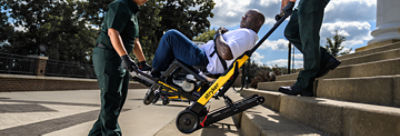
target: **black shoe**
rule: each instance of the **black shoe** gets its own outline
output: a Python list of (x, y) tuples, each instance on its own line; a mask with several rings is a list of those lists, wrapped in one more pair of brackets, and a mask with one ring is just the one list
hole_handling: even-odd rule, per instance
[(280, 92), (290, 95), (297, 95), (302, 93), (300, 92), (302, 92), (300, 88), (293, 86), (283, 86), (279, 88), (279, 92)]
[(330, 55), (329, 56), (328, 54), (329, 58), (326, 63), (325, 65), (321, 66), (320, 71), (318, 72), (316, 77), (319, 78), (317, 77), (321, 77), (325, 75), (331, 70), (335, 69), (337, 67), (342, 63), (334, 57)]
[(292, 86), (283, 86), (279, 88), (279, 92), (280, 92), (290, 95), (298, 95), (300, 94), (302, 96), (307, 96), (312, 97), (313, 95), (312, 91), (306, 90), (299, 89), (301, 88), (299, 87), (294, 85)]

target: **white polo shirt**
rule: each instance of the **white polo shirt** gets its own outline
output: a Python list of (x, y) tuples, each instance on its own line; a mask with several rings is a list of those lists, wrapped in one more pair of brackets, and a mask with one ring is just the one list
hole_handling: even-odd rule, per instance
[[(255, 44), (258, 39), (257, 33), (250, 29), (244, 28), (239, 28), (241, 29), (231, 30), (223, 34), (223, 37), (229, 46), (233, 56), (233, 60), (226, 61), (228, 68), (233, 62), (237, 58), (245, 52), (251, 49), (255, 46)], [(209, 61), (209, 63), (207, 66), (208, 73), (215, 74), (223, 73), (224, 69), (221, 63), (217, 54), (216, 53), (212, 56), (210, 56), (213, 51), (214, 53), (214, 42), (215, 41), (211, 40), (205, 44), (200, 47), (203, 51), (205, 51)]]

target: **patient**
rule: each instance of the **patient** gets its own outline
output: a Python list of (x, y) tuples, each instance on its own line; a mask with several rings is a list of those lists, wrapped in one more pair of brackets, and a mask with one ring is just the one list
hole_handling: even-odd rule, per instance
[(162, 37), (154, 57), (152, 64), (153, 68), (151, 73), (153, 77), (160, 77), (162, 71), (167, 69), (174, 59), (176, 59), (188, 65), (206, 68), (209, 73), (214, 74), (222, 73), (232, 64), (235, 59), (254, 46), (258, 38), (257, 34), (260, 28), (264, 23), (265, 18), (263, 14), (257, 10), (253, 9), (246, 12), (241, 21), (239, 29), (228, 31), (223, 28), (218, 29), (215, 36), (215, 39), (209, 41), (204, 45), (199, 48), (199, 47), (177, 30), (168, 30)]

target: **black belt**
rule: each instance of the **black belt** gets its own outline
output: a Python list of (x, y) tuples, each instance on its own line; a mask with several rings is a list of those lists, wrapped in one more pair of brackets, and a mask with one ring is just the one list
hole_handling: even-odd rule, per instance
[(111, 48), (103, 44), (99, 43), (97, 43), (96, 47), (97, 45), (97, 47), (102, 49), (113, 50), (113, 48)]
[(97, 47), (104, 48), (106, 48), (106, 46), (100, 43), (97, 43)]

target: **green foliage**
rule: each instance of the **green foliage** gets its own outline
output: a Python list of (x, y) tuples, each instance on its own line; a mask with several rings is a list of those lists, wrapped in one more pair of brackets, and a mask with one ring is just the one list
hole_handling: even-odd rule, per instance
[(198, 36), (194, 37), (193, 41), (194, 40), (195, 41), (208, 42), (209, 40), (213, 40), (213, 38), (216, 32), (216, 30), (212, 29), (214, 30), (210, 30), (203, 33)]
[(103, 16), (104, 14), (108, 9), (107, 5), (113, 1), (115, 0), (87, 0), (87, 2), (84, 2), (82, 3), (83, 11), (81, 11), (83, 17), (86, 19), (92, 24), (99, 28), (102, 22), (104, 16)]
[(30, 1), (32, 0), (7, 0), (6, 3), (2, 3), (2, 7), (10, 9), (10, 16), (15, 20), (14, 27), (15, 33), (7, 39), (9, 40), (10, 46), (5, 46), (2, 50), (6, 52), (18, 54), (33, 54), (37, 55), (42, 54), (49, 56), (50, 59), (73, 61), (88, 63), (89, 61), (87, 58), (95, 42), (96, 31), (87, 27), (88, 24), (82, 16), (80, 12), (83, 11), (82, 2), (73, 0), (58, 1), (38, 0)]
[[(6, 14), (4, 13), (6, 12), (0, 12), (0, 50), (5, 44), (5, 39), (6, 41), (11, 34), (12, 36), (13, 30), (11, 29), (13, 29), (11, 25), (9, 24), (7, 20), (8, 18)], [(0, 9), (1, 11), (1, 6)]]
[[(9, 24), (7, 20), (8, 18), (6, 14), (6, 12), (0, 12), (0, 49), (2, 44), (5, 40), (7, 40), (10, 34), (11, 36), (12, 34), (12, 28), (10, 24)], [(0, 6), (0, 10), (2, 11), (2, 9)]]
[[(142, 45), (142, 48), (147, 59), (148, 60), (152, 60), (160, 39), (164, 33), (166, 31), (170, 29), (176, 29), (180, 31), (191, 39), (195, 36), (205, 31), (209, 28), (210, 24), (207, 18), (214, 16), (211, 12), (215, 4), (212, 0), (185, 0), (181, 1), (171, 0), (152, 0), (154, 1), (149, 1), (144, 5), (140, 7), (139, 17), (140, 35), (140, 41)], [(107, 4), (113, 0), (89, 0), (87, 6), (87, 10), (85, 10), (84, 15), (91, 23), (100, 26), (103, 16), (102, 16), (107, 10)]]
[[(249, 81), (247, 82), (250, 83), (250, 87), (256, 88), (258, 83), (261, 82), (266, 82), (275, 81), (276, 76), (282, 75), (284, 74), (288, 74), (288, 70), (287, 67), (280, 67), (276, 65), (272, 67), (265, 66), (261, 65), (261, 66), (253, 62), (249, 63), (248, 61), (245, 65), (245, 67), (242, 67), (242, 71), (244, 75), (248, 76)], [(292, 74), (293, 73), (300, 71), (302, 69), (296, 69), (292, 70)]]
[[(107, 5), (114, 0), (88, 0), (84, 1), (70, 0), (62, 0), (58, 1), (48, 0), (1, 0), (0, 7), (3, 8), (0, 17), (0, 44), (6, 40), (11, 44), (0, 47), (0, 51), (4, 52), (27, 55), (27, 54), (46, 55), (51, 59), (70, 61), (76, 61), (84, 63), (90, 63), (91, 52), (98, 34), (98, 30), (105, 14), (107, 10)], [(212, 0), (186, 0), (182, 1), (168, 0), (153, 0), (140, 7), (139, 17), (140, 35), (141, 46), (148, 60), (150, 63), (159, 41), (164, 32), (170, 29), (176, 29), (182, 32), (191, 39), (195, 36), (209, 29), (210, 24), (207, 18), (214, 16), (211, 12), (215, 4)], [(12, 17), (13, 26), (9, 25), (6, 21)]]
[[(159, 15), (160, 11), (160, 7), (158, 6), (160, 3), (156, 1), (148, 1), (144, 5), (140, 7), (139, 18), (138, 16), (139, 21), (140, 31), (140, 37), (139, 37), (145, 57), (147, 58), (147, 60), (152, 60), (160, 38), (160, 37), (156, 35), (161, 26), (160, 21), (161, 23), (161, 18)], [(147, 62), (151, 63), (151, 61)]]
[(210, 27), (210, 23), (207, 18), (209, 17), (213, 18), (213, 14), (211, 11), (214, 7), (215, 3), (211, 0), (178, 0), (180, 1), (172, 0), (160, 0), (161, 11), (159, 15), (162, 17), (161, 24), (161, 28), (158, 35), (162, 35), (163, 32), (170, 29), (176, 29), (191, 39), (195, 36), (206, 31)]
[[(339, 52), (343, 50), (344, 47), (341, 45), (346, 39), (346, 38), (338, 33), (338, 29), (337, 31), (336, 29), (335, 34), (332, 38), (331, 40), (331, 38), (327, 38), (327, 45), (324, 47), (327, 49), (328, 53), (332, 54), (333, 56), (337, 57)], [(348, 53), (351, 51), (346, 52)]]

